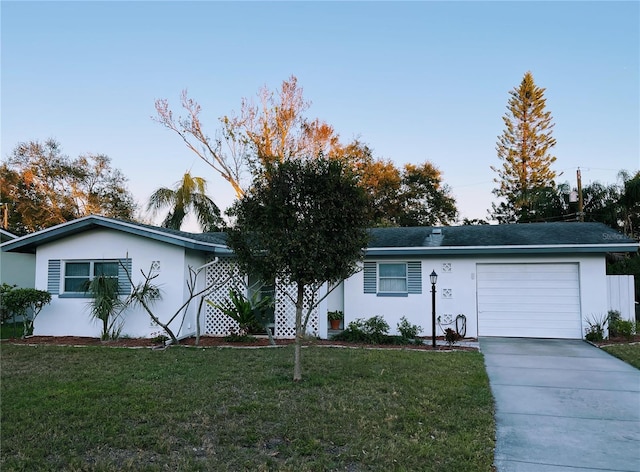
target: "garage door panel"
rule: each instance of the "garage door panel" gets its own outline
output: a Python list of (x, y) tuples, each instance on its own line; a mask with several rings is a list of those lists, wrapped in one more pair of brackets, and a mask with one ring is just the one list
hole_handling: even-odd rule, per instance
[(526, 304), (536, 306), (536, 307), (549, 305), (553, 303), (571, 304), (575, 306), (579, 306), (579, 292), (574, 290), (554, 290), (554, 292), (542, 298), (539, 294), (533, 294), (525, 292), (518, 294), (510, 294), (500, 295), (499, 291), (489, 293), (491, 298), (486, 298), (482, 304), (502, 304), (512, 306), (515, 304), (520, 305)]
[(514, 328), (510, 327), (495, 327), (491, 336), (502, 337), (519, 337), (542, 338), (569, 339), (576, 339), (575, 334), (575, 329), (559, 329), (554, 330), (552, 337), (547, 329), (539, 327), (531, 327), (528, 329), (521, 328), (521, 331), (527, 333), (526, 335), (522, 334), (514, 334)]
[(521, 281), (516, 282), (512, 279), (504, 279), (506, 280), (478, 283), (477, 286), (479, 289), (494, 290), (504, 293), (505, 289), (505, 285), (507, 285), (515, 290), (522, 291), (533, 291), (539, 296), (547, 296), (549, 291), (554, 291), (558, 289), (572, 290), (577, 291), (576, 286), (578, 280), (560, 280), (550, 283), (539, 281), (530, 281), (525, 283)]
[(569, 319), (566, 315), (571, 312), (566, 311), (564, 312), (559, 311), (551, 313), (544, 313), (525, 311), (496, 311), (492, 312), (482, 312), (483, 320), (492, 320), (501, 321), (502, 324), (509, 325), (538, 324), (542, 323), (553, 322), (555, 326), (565, 323), (570, 324), (575, 324), (579, 320), (573, 319)]
[(479, 335), (490, 336), (538, 337), (557, 338), (582, 338), (579, 279), (578, 264), (531, 264), (478, 264), (477, 269), (478, 324)]
[(576, 311), (577, 307), (570, 305), (560, 305), (553, 308), (553, 310), (547, 310), (543, 311), (535, 310), (529, 307), (514, 307), (497, 305), (492, 307), (484, 307), (480, 313), (484, 319), (503, 318), (506, 322), (511, 316), (520, 318), (543, 319), (557, 320), (560, 321), (574, 315)]

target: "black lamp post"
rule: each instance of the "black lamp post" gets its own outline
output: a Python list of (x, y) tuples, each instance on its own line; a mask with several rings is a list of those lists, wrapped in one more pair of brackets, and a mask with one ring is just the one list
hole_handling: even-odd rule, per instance
[(432, 291), (431, 289), (432, 297), (432, 347), (436, 349), (436, 327), (435, 329), (436, 323), (436, 296), (435, 298), (436, 290), (435, 288), (436, 284), (438, 275), (436, 273), (434, 269), (430, 275), (430, 281), (432, 285)]

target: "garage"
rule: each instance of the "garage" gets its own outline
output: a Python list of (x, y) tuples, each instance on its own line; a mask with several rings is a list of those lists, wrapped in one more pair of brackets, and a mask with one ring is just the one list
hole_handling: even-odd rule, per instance
[(478, 335), (485, 336), (555, 338), (581, 339), (583, 335), (582, 330), (580, 303), (580, 285), (578, 263), (514, 263), (512, 264), (477, 264)]

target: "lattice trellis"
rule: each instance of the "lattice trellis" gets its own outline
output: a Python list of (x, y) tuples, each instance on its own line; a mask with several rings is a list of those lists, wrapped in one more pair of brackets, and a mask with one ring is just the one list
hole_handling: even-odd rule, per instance
[[(206, 281), (207, 285), (215, 284), (213, 288), (204, 297), (214, 303), (221, 303), (228, 298), (230, 289), (245, 279), (231, 258), (220, 258), (218, 262), (206, 268)], [(276, 299), (274, 337), (279, 338), (295, 338), (295, 304), (289, 297), (296, 297), (296, 285), (286, 285), (278, 283), (276, 290)], [(211, 305), (205, 303), (205, 320), (203, 334), (224, 336), (233, 331), (237, 332), (239, 327), (236, 322)], [(312, 335), (318, 335), (319, 331), (317, 309), (311, 313), (307, 329)], [(312, 291), (308, 288), (305, 294), (305, 300), (304, 309), (307, 310), (311, 299)]]
[[(295, 338), (295, 303), (291, 300), (296, 298), (297, 292), (297, 287), (293, 284), (286, 285), (278, 283), (276, 290), (275, 325), (275, 336), (282, 338)], [(318, 335), (319, 331), (317, 309), (313, 309), (307, 327), (307, 331), (313, 335)], [(310, 287), (306, 288), (304, 300), (303, 317), (308, 309), (312, 294)]]
[[(220, 258), (218, 262), (206, 268), (206, 284), (209, 285), (215, 284), (211, 290), (205, 295), (205, 298), (217, 304), (224, 302), (229, 296), (229, 291), (234, 285), (243, 280), (243, 277), (231, 258)], [(228, 335), (233, 331), (237, 332), (239, 327), (237, 322), (225, 315), (218, 309), (208, 304), (204, 304), (205, 310), (204, 334), (215, 335)]]

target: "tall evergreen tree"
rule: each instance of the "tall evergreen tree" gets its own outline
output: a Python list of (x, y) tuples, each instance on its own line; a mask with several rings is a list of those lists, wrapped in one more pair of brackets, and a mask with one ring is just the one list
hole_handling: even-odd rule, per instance
[(502, 163), (500, 167), (490, 166), (499, 176), (494, 180), (499, 186), (493, 190), (495, 196), (506, 199), (498, 205), (493, 204), (492, 217), (502, 223), (511, 223), (535, 221), (539, 219), (537, 204), (543, 194), (554, 188), (556, 173), (550, 168), (557, 158), (549, 153), (557, 141), (552, 136), (553, 123), (551, 113), (546, 108), (545, 89), (536, 86), (532, 73), (527, 71), (520, 85), (509, 92), (508, 110), (503, 118), (505, 129), (502, 135), (498, 137), (496, 148), (498, 156)]

